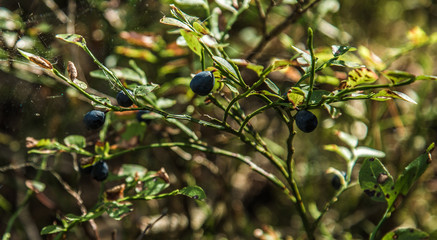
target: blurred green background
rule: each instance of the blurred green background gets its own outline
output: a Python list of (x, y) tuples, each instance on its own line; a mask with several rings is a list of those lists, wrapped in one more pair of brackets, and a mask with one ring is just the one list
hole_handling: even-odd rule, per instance
[[(61, 33), (76, 33), (84, 36), (91, 51), (109, 67), (127, 67), (131, 58), (146, 72), (148, 80), (161, 85), (158, 95), (178, 101), (169, 111), (176, 113), (182, 112), (190, 106), (196, 107), (196, 114), (204, 113), (220, 115), (212, 106), (203, 104), (203, 99), (193, 99), (188, 90), (189, 74), (200, 70), (199, 59), (187, 49), (176, 44), (177, 35), (170, 33), (171, 27), (160, 23), (159, 19), (169, 14), (171, 1), (140, 0), (112, 1), (90, 0), (24, 0), (12, 1), (0, 0), (0, 233), (4, 230), (8, 221), (23, 199), (26, 191), (25, 180), (35, 177), (35, 169), (21, 165), (31, 161), (39, 162), (41, 157), (27, 154), (26, 137), (62, 139), (68, 135), (79, 134), (93, 140), (97, 134), (86, 130), (82, 123), (83, 115), (93, 107), (62, 82), (53, 78), (18, 55), (17, 47), (46, 58), (64, 73), (68, 61), (73, 61), (78, 68), (79, 78), (100, 93), (114, 97), (117, 92), (103, 80), (91, 77), (90, 72), (98, 68), (87, 55), (75, 46), (66, 44), (56, 39), (55, 35)], [(119, 223), (106, 216), (99, 218), (97, 223), (102, 239), (135, 239), (149, 222), (168, 209), (168, 216), (158, 222), (147, 235), (151, 239), (253, 239), (260, 230), (272, 235), (296, 237), (302, 233), (302, 225), (295, 209), (281, 192), (247, 167), (231, 159), (192, 151), (189, 159), (184, 159), (179, 153), (166, 149), (155, 149), (126, 155), (109, 163), (112, 172), (122, 163), (138, 163), (151, 170), (167, 169), (174, 187), (195, 183), (205, 190), (207, 198), (204, 204), (197, 204), (189, 199), (179, 197), (135, 203), (135, 211)], [(311, 210), (322, 207), (335, 192), (330, 183), (332, 175), (324, 173), (330, 167), (345, 170), (345, 162), (335, 154), (322, 149), (325, 144), (342, 144), (333, 133), (337, 129), (359, 137), (361, 145), (384, 151), (387, 155), (382, 161), (394, 176), (425, 149), (437, 137), (437, 117), (436, 82), (424, 81), (399, 89), (415, 100), (418, 104), (396, 101), (381, 102), (353, 101), (341, 106), (342, 116), (332, 120), (325, 111), (315, 111), (320, 123), (318, 130), (310, 134), (298, 133), (295, 141), (297, 177), (304, 199)], [(437, 31), (437, 1), (415, 0), (390, 1), (382, 0), (352, 1), (322, 0), (264, 48), (252, 61), (266, 66), (272, 58), (290, 58), (295, 54), (286, 43), (291, 43), (305, 50), (307, 27), (315, 29), (316, 55), (332, 45), (366, 46), (372, 52), (370, 59), (361, 59), (370, 65), (381, 61), (392, 68), (416, 74), (436, 75), (437, 45), (426, 45), (392, 58), (394, 52), (411, 42), (407, 35), (417, 26), (429, 35)], [(384, 212), (384, 204), (373, 202), (357, 186), (345, 192), (324, 218), (323, 227), (318, 233), (319, 239), (330, 239), (329, 234), (335, 239), (366, 239)], [(43, 174), (41, 181), (47, 185), (44, 194), (53, 204), (51, 209), (39, 198), (34, 196), (16, 221), (12, 233), (12, 239), (41, 239), (39, 232), (41, 228), (54, 223), (57, 216), (68, 213), (81, 214), (75, 201), (51, 174)], [(436, 230), (437, 217), (437, 169), (434, 163), (421, 178), (399, 209), (384, 225), (382, 231), (386, 232), (398, 226), (416, 227), (430, 233)], [(252, 1), (249, 9), (240, 16), (230, 31), (226, 50), (232, 58), (245, 58), (260, 40), (263, 30), (256, 4)], [(87, 208), (94, 206), (100, 186), (97, 182), (79, 175), (72, 165), (76, 158), (68, 154), (57, 154), (49, 158), (49, 166), (74, 188), (80, 189)], [(161, 138), (168, 139), (179, 138), (172, 127), (158, 121), (148, 125), (144, 139), (120, 140), (124, 125), (135, 119), (135, 115), (116, 115), (110, 137), (113, 143), (124, 144), (149, 143)], [(192, 125), (208, 143), (252, 156), (257, 163), (270, 171), (274, 171), (267, 161), (228, 135)], [(275, 145), (279, 154), (284, 151), (286, 137), (283, 133), (286, 128), (270, 111), (255, 118), (252, 124)], [(292, 13), (294, 1), (261, 1), (264, 8), (275, 2), (279, 5), (271, 8), (266, 27), (268, 32)], [(269, 76), (285, 92), (300, 76), (295, 68)], [(176, 2), (181, 9), (206, 21), (209, 17), (201, 7), (180, 5)], [(90, 238), (87, 223), (73, 229), (68, 239)], [(243, 78), (250, 83), (256, 79), (250, 70), (242, 69)], [(243, 101), (243, 109), (253, 109), (261, 103), (254, 101)], [(134, 45), (135, 33), (144, 34), (143, 45)], [(223, 8), (220, 23), (226, 22), (229, 15)]]

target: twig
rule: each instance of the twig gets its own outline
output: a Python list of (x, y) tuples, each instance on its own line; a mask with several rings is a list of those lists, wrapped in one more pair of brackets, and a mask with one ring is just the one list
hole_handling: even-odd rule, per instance
[[(2, 240), (7, 240), (11, 238), (11, 234), (10, 233), (12, 229), (12, 227), (16, 219), (24, 208), (25, 208), (27, 204), (34, 192), (32, 189), (28, 189), (26, 193), (26, 195), (23, 200), (14, 213), (10, 218), (7, 223), (6, 229), (2, 237)], [(47, 162), (47, 157), (46, 157), (42, 160), (40, 169), (38, 171), (34, 180), (38, 181), (39, 180), (41, 176), (42, 170), (46, 168)]]
[[(87, 214), (87, 210), (80, 195), (72, 189), (70, 185), (62, 179), (62, 177), (56, 172), (52, 170), (48, 170), (58, 181), (71, 196), (76, 199), (76, 201), (80, 209), (83, 216)], [(95, 219), (90, 219), (89, 222), (95, 234), (96, 239), (99, 240), (100, 238), (98, 230), (97, 225), (94, 220)]]
[(161, 215), (162, 216), (159, 216), (156, 220), (151, 223), (148, 224), (140, 236), (138, 236), (136, 240), (140, 240), (143, 239), (143, 238), (149, 229), (151, 229), (153, 226), (155, 224), (165, 216), (167, 215), (168, 210), (166, 209), (164, 209)]
[(291, 188), (293, 195), (296, 199), (296, 207), (297, 209), (307, 234), (308, 239), (314, 240), (313, 230), (309, 222), (306, 212), (306, 208), (302, 199), (297, 183), (294, 178), (294, 165), (293, 154), (294, 156), (293, 140), (296, 133), (294, 130), (294, 122), (292, 116), (288, 112), (290, 121), (286, 124), (289, 130), (289, 136), (287, 140), (287, 157), (286, 162), (287, 164), (288, 176), (287, 180)]
[(291, 14), (282, 22), (275, 27), (275, 28), (262, 38), (262, 39), (246, 58), (249, 61), (253, 60), (257, 55), (261, 53), (261, 52), (267, 44), (269, 42), (282, 32), (290, 25), (296, 22), (305, 12), (311, 8), (317, 3), (321, 0), (314, 0), (314, 1), (304, 8), (298, 8)]

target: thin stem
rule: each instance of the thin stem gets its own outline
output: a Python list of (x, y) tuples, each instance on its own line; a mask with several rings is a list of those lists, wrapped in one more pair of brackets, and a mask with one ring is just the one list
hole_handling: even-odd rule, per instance
[(111, 109), (115, 110), (120, 109), (117, 107), (112, 105), (101, 101), (102, 100), (97, 99), (93, 96), (88, 93), (87, 92), (72, 81), (60, 73), (57, 69), (53, 68), (51, 71), (58, 77), (65, 81), (72, 86), (86, 97), (92, 101), (97, 103), (103, 106), (105, 106)]
[(239, 16), (240, 15), (247, 9), (249, 8), (249, 2), (251, 1), (245, 0), (243, 1), (243, 5), (235, 12), (233, 14), (229, 19), (224, 30), (221, 35), (220, 40), (223, 41), (228, 33), (231, 29), (233, 24), (235, 23)]
[(344, 186), (339, 190), (337, 192), (330, 200), (330, 201), (326, 203), (324, 207), (321, 211), (319, 216), (317, 218), (313, 224), (312, 229), (312, 231), (315, 231), (319, 226), (323, 217), (326, 213), (331, 207), (334, 204), (338, 201), (340, 196), (347, 190), (355, 186), (356, 184), (357, 183), (353, 183), (346, 186)]
[(294, 120), (289, 112), (289, 117), (290, 121), (288, 122), (287, 126), (289, 130), (289, 136), (287, 140), (287, 157), (286, 162), (287, 164), (288, 176), (287, 180), (291, 188), (293, 194), (296, 199), (296, 207), (300, 216), (306, 232), (309, 239), (314, 239), (313, 232), (306, 213), (306, 208), (301, 196), (297, 183), (294, 178), (294, 162), (293, 157), (294, 153), (293, 140), (296, 133), (294, 130)]
[(244, 156), (240, 154), (232, 152), (222, 149), (215, 147), (208, 146), (205, 144), (192, 143), (182, 142), (171, 142), (167, 143), (156, 143), (144, 146), (140, 146), (133, 148), (126, 149), (109, 155), (104, 158), (109, 159), (115, 158), (124, 154), (141, 150), (153, 148), (168, 147), (168, 148), (173, 147), (186, 147), (196, 149), (204, 152), (208, 152), (229, 157), (236, 159), (248, 165), (255, 171), (266, 178), (271, 182), (278, 187), (285, 193), (288, 195), (290, 195), (288, 188), (273, 174), (266, 171), (262, 168), (257, 165), (252, 161), (250, 157)]
[(141, 105), (127, 90), (123, 85), (122, 83), (115, 74), (114, 72), (109, 69), (96, 58), (86, 45), (81, 45), (83, 50), (90, 56), (93, 60), (104, 72), (108, 73), (110, 77), (114, 80), (115, 84), (123, 91), (125, 95), (129, 97), (129, 99), (133, 102), (138, 106), (142, 106)]
[(265, 110), (274, 106), (275, 105), (274, 103), (270, 103), (270, 104), (265, 105), (251, 113), (247, 116), (241, 124), (240, 129), (237, 131), (240, 133), (242, 132), (246, 125), (250, 120), (251, 119), (256, 116), (256, 115), (261, 113)]
[(311, 28), (309, 28), (308, 31), (308, 40), (307, 44), (309, 49), (311, 58), (310, 77), (310, 86), (308, 94), (306, 101), (306, 106), (308, 106), (310, 102), (311, 96), (313, 92), (315, 76), (315, 69), (316, 59), (314, 54), (313, 39), (313, 32)]
[(386, 220), (390, 217), (391, 213), (390, 208), (391, 210), (391, 206), (388, 206), (384, 214), (384, 215), (377, 225), (374, 229), (369, 238), (369, 240), (373, 240), (377, 238), (376, 237), (378, 231), (381, 227), (382, 225), (385, 221)]
[[(14, 213), (9, 219), (7, 224), (6, 229), (2, 237), (2, 240), (6, 240), (11, 238), (11, 234), (10, 233), (12, 229), (12, 227), (16, 219), (22, 211), (26, 206), (27, 204), (34, 192), (32, 189), (28, 189), (24, 198), (22, 202)], [(47, 157), (43, 157), (41, 164), (34, 179), (36, 182), (40, 179), (42, 172), (46, 167), (47, 163)]]
[(289, 26), (297, 21), (305, 12), (311, 8), (317, 3), (321, 0), (314, 0), (314, 1), (307, 5), (306, 7), (302, 8), (299, 7), (282, 22), (279, 24), (272, 30), (260, 40), (260, 41), (254, 49), (250, 51), (250, 53), (247, 57), (246, 59), (250, 61), (250, 60), (254, 59), (257, 55), (261, 53), (264, 48), (267, 44), (282, 32)]

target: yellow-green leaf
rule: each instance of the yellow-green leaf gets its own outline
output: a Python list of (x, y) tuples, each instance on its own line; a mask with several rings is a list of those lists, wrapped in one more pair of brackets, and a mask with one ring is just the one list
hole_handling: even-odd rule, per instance
[(186, 30), (180, 30), (181, 35), (182, 35), (186, 42), (189, 48), (195, 53), (199, 56), (201, 56), (201, 53), (203, 48), (201, 44), (200, 43), (198, 38), (194, 32), (184, 31)]
[(346, 88), (352, 88), (358, 85), (363, 84), (369, 84), (375, 82), (378, 78), (378, 76), (374, 72), (367, 68), (357, 68), (359, 69), (354, 69), (348, 73), (348, 78), (346, 81)]

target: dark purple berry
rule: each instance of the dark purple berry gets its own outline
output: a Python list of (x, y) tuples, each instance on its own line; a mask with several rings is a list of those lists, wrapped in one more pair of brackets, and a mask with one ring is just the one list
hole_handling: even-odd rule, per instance
[(318, 123), (317, 117), (311, 112), (306, 110), (299, 110), (295, 116), (295, 119), (297, 127), (302, 131), (307, 133), (311, 132), (317, 127)]
[(103, 181), (108, 177), (109, 171), (107, 163), (104, 161), (101, 160), (99, 161), (93, 165), (92, 171), (91, 173), (93, 178), (98, 181)]
[[(117, 94), (116, 98), (119, 105), (123, 107), (128, 107), (132, 105), (133, 103), (131, 99), (122, 91), (121, 91)], [(132, 91), (128, 90), (127, 91), (128, 93), (132, 95), (133, 95)]]
[[(336, 174), (335, 173), (331, 180), (331, 185), (335, 188), (333, 189), (339, 190), (343, 184), (344, 182), (345, 176), (346, 178), (346, 173), (342, 171), (342, 173), (341, 171), (342, 176), (340, 176)], [(341, 179), (342, 178), (344, 179)]]
[(335, 188), (333, 189), (339, 190), (342, 185), (342, 183), (340, 177), (338, 175), (334, 175), (331, 180), (331, 185)]
[(190, 87), (194, 93), (195, 93), (201, 96), (205, 96), (209, 94), (212, 90), (214, 86), (215, 82), (215, 79), (212, 71), (202, 71), (194, 76), (190, 83)]
[(87, 128), (87, 129), (91, 129), (94, 130), (99, 128), (104, 125), (105, 119), (105, 113), (101, 111), (97, 110), (93, 110), (89, 112), (84, 116), (83, 121)]

